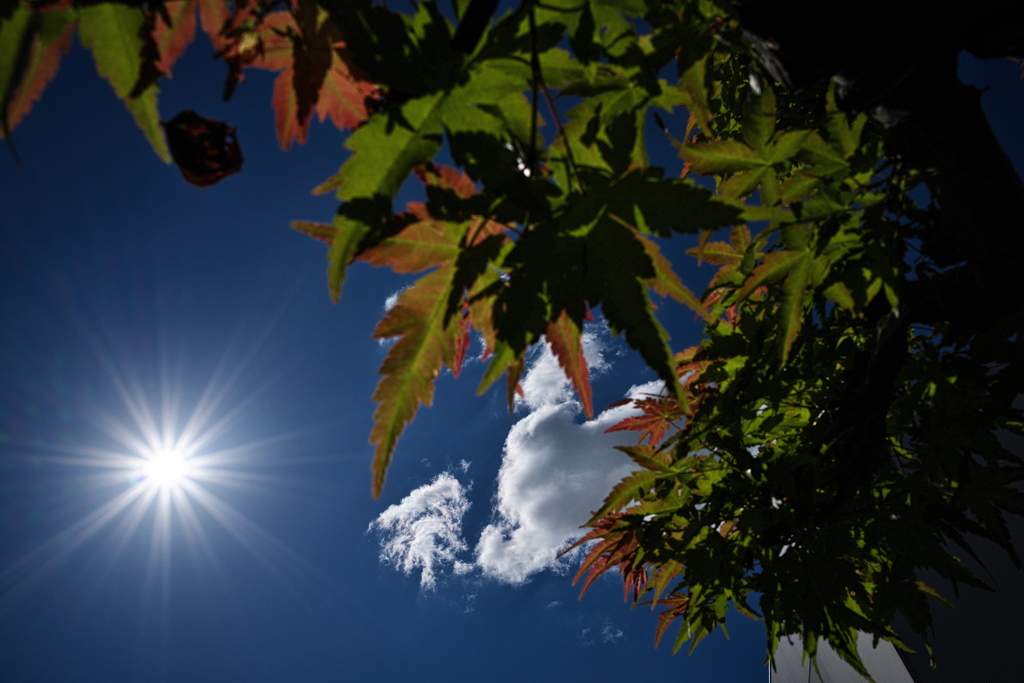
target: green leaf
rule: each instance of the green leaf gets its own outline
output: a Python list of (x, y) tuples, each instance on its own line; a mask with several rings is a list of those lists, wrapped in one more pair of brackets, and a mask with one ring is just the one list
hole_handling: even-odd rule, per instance
[(336, 303), (340, 298), (341, 292), (348, 266), (367, 240), (373, 242), (384, 226), (379, 221), (383, 206), (390, 203), (388, 198), (361, 199), (348, 202), (340, 207), (333, 221), (334, 232), (328, 256), (328, 282), (331, 299)]
[(739, 171), (749, 171), (770, 165), (769, 161), (763, 158), (753, 149), (739, 140), (719, 139), (706, 142), (684, 145), (679, 148), (679, 154), (685, 161), (689, 162), (693, 171), (700, 173), (714, 174), (735, 173)]
[(686, 411), (688, 403), (675, 374), (674, 356), (667, 344), (668, 335), (654, 314), (648, 294), (647, 282), (656, 276), (654, 265), (640, 240), (640, 236), (629, 228), (609, 219), (598, 222), (588, 234), (586, 242), (586, 265), (585, 298), (593, 305), (600, 303), (605, 318), (614, 334), (623, 333), (628, 344), (637, 351), (646, 362), (666, 384)]
[(768, 156), (769, 163), (776, 164), (786, 161), (794, 157), (803, 147), (805, 142), (809, 137), (812, 131), (806, 130), (800, 130), (796, 131), (788, 131), (777, 136), (772, 142)]
[(685, 70), (680, 75), (679, 85), (689, 96), (691, 104), (689, 109), (696, 119), (701, 130), (710, 133), (713, 116), (711, 112), (709, 91), (706, 79), (707, 64), (709, 59), (706, 55), (687, 66)]
[(693, 233), (703, 230), (712, 230), (735, 223), (741, 218), (741, 211), (735, 206), (728, 204), (716, 197), (708, 190), (694, 184), (691, 180), (674, 178), (662, 179), (663, 169), (652, 167), (647, 169), (632, 171), (613, 182), (607, 192), (601, 191), (601, 199), (609, 205), (609, 210), (619, 218), (627, 222), (631, 216), (640, 231), (666, 237), (674, 233)]
[(391, 347), (380, 369), (382, 378), (373, 395), (378, 404), (369, 442), (377, 445), (372, 465), (373, 479), (372, 492), (374, 499), (380, 496), (397, 440), (420, 406), (432, 404), (435, 379), (443, 364), (454, 369), (457, 341), (461, 321), (447, 316), (449, 293), (454, 267), (446, 266), (424, 276), (401, 294), (395, 306), (389, 310), (374, 332), (374, 338), (400, 337)]
[(460, 252), (459, 240), (466, 232), (466, 224), (432, 219), (423, 208), (419, 219), (407, 226), (394, 236), (385, 238), (380, 243), (361, 252), (358, 258), (375, 266), (389, 266), (397, 273), (414, 273), (447, 263), (454, 263)]
[(15, 11), (0, 24), (0, 138), (9, 137), (9, 134), (28, 113), (58, 70), (62, 53), (68, 52), (73, 34), (74, 10), (35, 12), (21, 3), (15, 3)]
[(290, 227), (311, 237), (320, 241), (325, 242), (329, 245), (332, 244), (335, 237), (339, 229), (333, 224), (327, 224), (316, 222), (295, 220), (290, 222)]
[(766, 150), (769, 141), (775, 133), (776, 119), (776, 99), (771, 89), (766, 84), (760, 95), (749, 94), (744, 114), (742, 128), (744, 138), (750, 147), (759, 151)]
[(83, 7), (78, 11), (79, 25), (79, 38), (83, 46), (91, 50), (98, 71), (112, 86), (118, 98), (121, 98), (159, 157), (167, 163), (172, 162), (160, 122), (157, 106), (157, 87), (152, 83), (138, 92), (134, 92), (146, 77), (143, 71), (145, 42), (139, 34), (147, 19), (141, 8), (113, 3), (102, 3)]
[(686, 305), (708, 322), (713, 321), (713, 316), (693, 292), (685, 286), (673, 269), (668, 259), (664, 257), (654, 242), (638, 234), (637, 236), (654, 268), (655, 276), (648, 281), (649, 286), (660, 295), (670, 297), (678, 302)]
[(345, 145), (353, 154), (336, 175), (318, 187), (314, 192), (321, 193), (335, 190), (338, 198), (344, 200), (373, 196), (394, 197), (415, 167), (431, 160), (440, 148), (443, 130), (442, 121), (444, 110), (448, 102), (447, 92), (436, 92), (403, 104), (399, 111), (372, 116), (349, 137)]
[(666, 475), (658, 471), (646, 470), (640, 470), (632, 473), (615, 485), (604, 501), (601, 507), (594, 515), (591, 522), (599, 519), (611, 512), (615, 512), (624, 509), (631, 501), (643, 499), (646, 491), (659, 479)]

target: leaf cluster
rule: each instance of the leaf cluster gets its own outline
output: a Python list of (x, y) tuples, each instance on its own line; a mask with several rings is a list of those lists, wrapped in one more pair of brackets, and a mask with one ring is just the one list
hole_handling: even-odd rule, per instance
[[(788, 91), (730, 3), (707, 0), (527, 0), (489, 22), (487, 0), (419, 1), (407, 13), (365, 0), (167, 0), (155, 3), (8, 2), (0, 16), (0, 130), (7, 138), (53, 76), (75, 30), (160, 157), (170, 159), (156, 107), (157, 86), (202, 26), (228, 71), (223, 97), (229, 98), (250, 67), (277, 71), (272, 98), (280, 147), (306, 140), (313, 115), (350, 132), (345, 163), (316, 189), (342, 202), (331, 222), (294, 221), (292, 227), (328, 244), (328, 289), (337, 301), (352, 263), (362, 262), (416, 277), (376, 327), (375, 338), (392, 339), (375, 393), (373, 495), (379, 496), (399, 438), (446, 369), (458, 377), (473, 335), (482, 338), (488, 363), (479, 382), (481, 393), (504, 375), (510, 409), (531, 346), (549, 343), (588, 416), (595, 412), (581, 332), (595, 309), (663, 380), (663, 392), (635, 400), (635, 413), (612, 430), (639, 432), (638, 444), (623, 449), (639, 469), (614, 487), (589, 524), (583, 588), (607, 571), (621, 572), (627, 597), (661, 606), (657, 638), (678, 622), (677, 649), (725, 626), (730, 609), (765, 621), (770, 659), (782, 637), (799, 633), (811, 658), (821, 637), (865, 676), (856, 648), (858, 631), (905, 646), (890, 624), (897, 614), (926, 636), (936, 591), (916, 578), (923, 567), (963, 585), (983, 585), (958, 560), (982, 537), (1013, 551), (1003, 515), (1022, 512), (1022, 459), (1005, 447), (1005, 435), (1024, 431), (1014, 400), (1021, 384), (1019, 319), (997, 319), (966, 335), (943, 310), (970, 297), (951, 290), (928, 246), (944, 224), (942, 210), (915, 200), (927, 175), (888, 150), (893, 136), (865, 114), (844, 110), (831, 82)], [(695, 312), (704, 324), (701, 345), (676, 353), (661, 321), (667, 298)], [(689, 255), (713, 271), (706, 283), (684, 282), (659, 247), (678, 233), (693, 236)], [(678, 176), (649, 162), (655, 146), (674, 148), (683, 166)], [(424, 184), (427, 200), (395, 207), (396, 196), (410, 181)], [(683, 110), (688, 122), (672, 131), (659, 116)]]

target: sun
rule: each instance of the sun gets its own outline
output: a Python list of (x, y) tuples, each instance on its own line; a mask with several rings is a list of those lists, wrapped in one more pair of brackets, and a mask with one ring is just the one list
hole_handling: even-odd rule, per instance
[(173, 490), (182, 488), (189, 480), (194, 471), (194, 464), (189, 461), (189, 454), (186, 448), (175, 447), (159, 447), (145, 454), (140, 469), (142, 480), (150, 487), (161, 490)]

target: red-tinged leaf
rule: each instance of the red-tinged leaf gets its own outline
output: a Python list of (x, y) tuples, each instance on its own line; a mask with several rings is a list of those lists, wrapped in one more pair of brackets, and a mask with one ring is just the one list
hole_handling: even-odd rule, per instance
[[(655, 636), (655, 647), (657, 647), (669, 626), (676, 620), (685, 616), (689, 606), (689, 599), (687, 595), (683, 594), (679, 594), (660, 602), (668, 608), (660, 613), (659, 612)], [(672, 652), (674, 652), (678, 650), (681, 643), (677, 643)]]
[(459, 377), (470, 344), (472, 327), (468, 307), (463, 310), (461, 318), (459, 334), (456, 340), (455, 356), (452, 367), (452, 373), (455, 378)]
[(652, 447), (660, 443), (669, 429), (675, 426), (674, 421), (684, 416), (684, 412), (674, 397), (658, 397), (635, 400), (635, 405), (642, 410), (642, 415), (632, 416), (606, 430), (607, 432), (624, 431), (638, 431), (642, 432), (638, 442), (646, 440)]
[(667, 296), (689, 307), (708, 322), (713, 320), (710, 313), (691, 290), (684, 285), (673, 269), (670, 262), (664, 256), (654, 242), (640, 233), (634, 233), (641, 243), (654, 268), (655, 276), (648, 280), (648, 285), (661, 296)]
[(446, 267), (427, 274), (402, 293), (396, 305), (389, 310), (374, 332), (374, 338), (400, 337), (391, 347), (380, 369), (382, 378), (372, 397), (379, 404), (375, 413), (370, 442), (377, 445), (372, 466), (373, 477), (372, 494), (375, 499), (380, 495), (397, 440), (420, 406), (432, 404), (435, 379), (443, 364), (453, 369), (460, 321), (453, 317), (446, 322), (449, 292), (454, 268)]
[(496, 296), (494, 291), (501, 279), (502, 273), (496, 269), (490, 267), (485, 273), (477, 278), (473, 290), (468, 293), (466, 298), (469, 304), (469, 314), (473, 327), (480, 333), (483, 338), (485, 348), (483, 355), (485, 359), (490, 357), (497, 344), (497, 333), (494, 327), (493, 318), (493, 307)]
[(728, 174), (744, 171), (754, 170), (769, 165), (759, 154), (741, 141), (728, 139), (719, 139), (706, 142), (683, 146), (679, 148), (679, 154), (685, 161), (689, 162), (691, 170), (701, 173), (712, 174)]
[(803, 250), (785, 250), (766, 254), (762, 257), (761, 262), (744, 282), (737, 296), (737, 301), (742, 301), (761, 285), (773, 283), (785, 277), (805, 259), (810, 258), (811, 252)]
[[(615, 448), (628, 455), (632, 460), (645, 469), (660, 472), (666, 472), (670, 471), (666, 464), (657, 458), (658, 450), (652, 445), (638, 445), (636, 446), (616, 446)], [(606, 433), (620, 430), (621, 423), (607, 430)], [(621, 429), (627, 429), (629, 428), (623, 427)]]
[(414, 173), (424, 184), (451, 191), (460, 197), (467, 198), (477, 194), (477, 187), (468, 174), (456, 168), (445, 166), (439, 166), (431, 162), (415, 168)]
[(593, 415), (593, 400), (588, 368), (581, 341), (581, 330), (566, 312), (562, 311), (556, 321), (549, 323), (546, 332), (547, 341), (552, 351), (580, 399), (585, 415), (589, 420)]
[(331, 245), (337, 233), (337, 228), (335, 225), (316, 222), (294, 220), (290, 223), (290, 227), (313, 238)]
[[(627, 529), (603, 529), (596, 533), (587, 534), (581, 541), (603, 538), (591, 550), (585, 558), (573, 580), (574, 584), (586, 574), (580, 593), (580, 599), (599, 576), (611, 569), (619, 569), (624, 576), (633, 571), (645, 571), (641, 568), (632, 567), (632, 559), (639, 547), (635, 533)], [(633, 581), (646, 583), (646, 571), (643, 577), (630, 576)], [(613, 517), (613, 521), (618, 521)]]
[[(490, 364), (485, 370), (477, 391), (478, 395), (482, 394), (500, 377), (507, 372), (512, 373), (511, 368), (522, 360), (515, 353), (508, 344), (498, 343), (494, 346)], [(515, 380), (515, 385), (512, 384), (512, 378), (510, 373), (509, 378), (508, 406), (511, 414), (514, 408), (515, 387), (518, 383), (518, 375)]]
[(216, 52), (220, 51), (226, 46), (224, 34), (229, 28), (229, 23), (231, 19), (231, 14), (228, 3), (223, 0), (198, 0), (200, 26), (209, 39)]
[(517, 362), (509, 366), (507, 374), (507, 401), (511, 411), (514, 404), (514, 396), (525, 397), (525, 393), (519, 380), (525, 370), (525, 358), (521, 357)]
[(677, 366), (677, 371), (684, 387), (689, 387), (699, 379), (702, 372), (710, 365), (709, 361), (703, 360), (701, 361), (692, 361), (681, 364)]
[(354, 75), (345, 61), (341, 33), (329, 18), (312, 0), (299, 0), (297, 10), (283, 26), (273, 28), (271, 33), (261, 32), (264, 48), (263, 56), (252, 65), (272, 69), (283, 69), (274, 84), (272, 101), (277, 126), (278, 142), (286, 151), (294, 140), (303, 144), (307, 138), (311, 115), (315, 111), (321, 123), (328, 118), (340, 129), (352, 129), (367, 118), (366, 99), (373, 93), (373, 86)]
[[(224, 101), (230, 99), (237, 85), (244, 81), (244, 71), (248, 66), (278, 71), (289, 67), (292, 62), (292, 43), (289, 37), (296, 32), (294, 16), (289, 11), (277, 11), (264, 15), (256, 4), (239, 3), (234, 6), (234, 10), (224, 21), (223, 25), (211, 39), (217, 49), (215, 57), (222, 58), (229, 68), (223, 94)], [(202, 7), (200, 13), (204, 29), (209, 32), (207, 22), (215, 22), (218, 15), (211, 12), (209, 20)]]
[(702, 251), (708, 242), (713, 231), (709, 229), (705, 229), (700, 232), (698, 239), (698, 244), (696, 248), (696, 255), (698, 262), (698, 266), (701, 265), (703, 256)]
[(336, 48), (333, 52), (331, 65), (322, 84), (316, 106), (316, 112), (321, 123), (329, 118), (338, 130), (353, 129), (365, 120), (369, 113), (365, 102), (375, 93), (376, 86), (363, 78), (353, 70), (350, 64), (343, 56), (347, 54), (343, 48)]
[[(772, 170), (768, 167), (761, 167), (749, 172), (745, 171), (739, 172), (719, 184), (718, 189), (720, 195), (730, 199), (739, 199), (753, 193), (765, 180), (767, 174)], [(766, 190), (762, 186), (762, 196)]]
[(676, 560), (668, 559), (658, 566), (654, 573), (652, 582), (653, 596), (651, 601), (652, 609), (657, 605), (660, 597), (668, 586), (671, 581), (682, 573), (683, 565)]
[(691, 103), (688, 109), (690, 113), (690, 120), (687, 125), (687, 136), (693, 131), (693, 125), (697, 124), (705, 132), (711, 132), (710, 124), (713, 118), (709, 104), (710, 96), (706, 80), (708, 56), (706, 55), (695, 62), (680, 76), (679, 83), (680, 87), (689, 95)]
[[(6, 137), (28, 113), (58, 70), (62, 54), (68, 52), (74, 32), (73, 13), (69, 10), (34, 13), (24, 9), (28, 14), (22, 34), (18, 36), (6, 36), (9, 26), (5, 26), (5, 38), (18, 38), (16, 60), (7, 68), (12, 68), (8, 82), (0, 84), (2, 120), (0, 124), (0, 139)], [(7, 24), (14, 24), (17, 18), (12, 18)]]
[(736, 251), (742, 253), (751, 245), (752, 239), (750, 231), (746, 224), (739, 224), (732, 227), (730, 234), (730, 242)]
[(741, 262), (743, 258), (743, 253), (736, 250), (733, 245), (723, 242), (710, 242), (700, 246), (689, 249), (686, 253), (695, 257), (712, 265), (718, 265), (733, 264), (737, 262)]
[(156, 13), (152, 36), (158, 51), (156, 67), (163, 75), (170, 77), (172, 66), (183, 53), (189, 44), (194, 40), (196, 31), (196, 12), (198, 0), (169, 0), (163, 4), (164, 11)]
[(594, 518), (600, 518), (611, 512), (620, 511), (632, 501), (637, 500), (646, 492), (655, 481), (665, 475), (661, 472), (646, 470), (640, 470), (629, 475), (615, 485), (604, 501), (600, 509), (595, 513)]
[(358, 259), (376, 266), (388, 266), (398, 273), (416, 273), (446, 263), (453, 263), (460, 250), (459, 246), (466, 231), (466, 224), (435, 220), (431, 218), (425, 205), (418, 203), (410, 203), (408, 208), (411, 216), (419, 219), (402, 229), (399, 233), (360, 253)]

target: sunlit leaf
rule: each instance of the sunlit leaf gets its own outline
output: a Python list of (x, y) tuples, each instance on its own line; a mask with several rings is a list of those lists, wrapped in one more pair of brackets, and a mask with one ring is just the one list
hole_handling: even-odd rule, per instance
[(146, 23), (146, 17), (141, 9), (113, 3), (101, 3), (80, 8), (78, 12), (78, 35), (83, 46), (91, 50), (98, 72), (111, 84), (117, 97), (123, 100), (137, 123), (160, 158), (170, 164), (171, 158), (160, 123), (160, 117), (157, 108), (157, 89), (155, 84), (148, 85), (140, 92), (134, 92), (141, 79), (145, 78), (142, 68), (144, 63), (143, 56), (144, 40), (140, 35), (140, 30)]
[(552, 351), (566, 375), (570, 380), (582, 405), (588, 419), (593, 416), (593, 401), (588, 369), (581, 339), (582, 330), (579, 324), (569, 317), (567, 313), (563, 310), (556, 320), (548, 325), (546, 337)]

